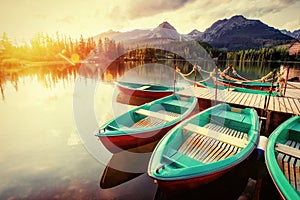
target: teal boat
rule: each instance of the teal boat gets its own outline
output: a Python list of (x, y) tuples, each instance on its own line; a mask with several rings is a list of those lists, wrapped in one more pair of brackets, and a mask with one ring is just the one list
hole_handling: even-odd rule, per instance
[[(268, 96), (270, 94), (269, 91), (259, 90), (250, 89), (246, 88), (241, 88), (237, 87), (232, 89), (231, 90), (231, 91), (245, 93), (254, 94), (258, 94)], [(272, 91), (270, 96), (282, 96), (281, 93), (282, 92), (278, 92)]]
[(201, 112), (186, 120), (175, 127), (167, 134), (163, 137), (154, 150), (149, 163), (148, 170), (148, 175), (153, 178), (160, 188), (165, 191), (170, 192), (192, 188), (207, 183), (216, 179), (247, 158), (257, 146), (259, 138), (259, 123), (257, 114), (255, 110), (250, 108), (241, 109), (233, 107), (227, 104), (220, 104)]
[(296, 116), (289, 119), (276, 128), (270, 136), (266, 148), (265, 155), (265, 159), (268, 170), (273, 181), (281, 195), (283, 199), (290, 199), (288, 200), (300, 199), (300, 134), (300, 116)]
[[(215, 88), (216, 86), (217, 85), (217, 88), (221, 90), (225, 90), (227, 89), (231, 91), (243, 93), (258, 94), (267, 96), (269, 95), (269, 91), (265, 90), (251, 89), (243, 87), (230, 87), (229, 85), (213, 84), (215, 83), (198, 82), (197, 85), (199, 87), (211, 88)], [(272, 91), (271, 94), (271, 96), (282, 96), (281, 93), (281, 92)]]
[(194, 114), (194, 112), (198, 105), (196, 97), (188, 97), (176, 94), (168, 96), (137, 107), (113, 119), (102, 126), (97, 135), (103, 144), (110, 152), (115, 153), (125, 150), (131, 149), (157, 141), (163, 137), (169, 130), (181, 121)]

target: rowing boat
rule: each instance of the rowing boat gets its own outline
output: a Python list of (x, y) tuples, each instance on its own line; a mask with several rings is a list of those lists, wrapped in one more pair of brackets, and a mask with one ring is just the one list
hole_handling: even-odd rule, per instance
[(247, 93), (254, 94), (258, 94), (266, 96), (281, 96), (281, 92), (271, 91), (271, 93), (269, 93), (270, 91), (254, 89), (250, 89), (245, 87), (230, 87), (229, 84), (222, 84), (218, 83), (216, 84), (212, 83), (208, 83), (202, 82), (203, 83), (198, 82), (196, 85), (199, 87), (206, 88), (216, 88), (217, 85), (217, 89), (223, 90), (227, 89), (234, 92)]
[[(164, 85), (146, 84), (139, 83), (123, 82), (119, 81), (118, 83), (117, 81), (117, 86), (120, 91), (127, 95), (139, 97), (156, 98), (156, 99), (164, 97), (170, 95), (174, 92), (174, 87), (162, 86)], [(178, 87), (176, 87), (175, 90), (176, 91), (182, 90), (184, 88)]]
[(114, 154), (123, 150), (131, 149), (140, 146), (145, 145), (160, 139), (173, 127), (181, 121), (192, 115), (196, 108), (197, 104), (197, 98), (193, 97), (189, 97), (174, 94), (137, 107), (113, 119), (101, 127), (97, 135), (106, 148)]
[(153, 178), (160, 188), (167, 192), (171, 192), (193, 188), (212, 181), (219, 177), (247, 158), (256, 147), (258, 143), (259, 135), (259, 123), (257, 114), (255, 110), (249, 108), (241, 109), (229, 106), (228, 104), (220, 104), (199, 113), (179, 124), (171, 130), (162, 138), (154, 150), (148, 166), (148, 175)]
[(265, 155), (265, 159), (268, 170), (272, 179), (283, 199), (300, 199), (300, 134), (300, 116), (296, 116), (289, 119), (276, 128), (270, 136), (267, 145)]
[(269, 82), (265, 82), (251, 81), (245, 81), (241, 80), (239, 81), (231, 80), (224, 78), (218, 78), (218, 82), (223, 84), (227, 84), (228, 85), (242, 88), (246, 88), (256, 90), (263, 90), (268, 91), (272, 86), (272, 90), (275, 90), (278, 85), (278, 83), (273, 83), (273, 84)]

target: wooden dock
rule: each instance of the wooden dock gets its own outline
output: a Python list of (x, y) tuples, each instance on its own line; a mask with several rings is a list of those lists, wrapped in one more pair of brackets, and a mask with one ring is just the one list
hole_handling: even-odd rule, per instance
[(213, 104), (220, 103), (224, 102), (234, 106), (241, 107), (243, 108), (248, 107), (255, 108), (260, 116), (266, 118), (266, 131), (267, 135), (275, 128), (281, 123), (285, 120), (294, 115), (300, 115), (300, 90), (298, 98), (292, 97), (270, 97), (269, 103), (267, 106), (267, 102), (269, 97), (264, 95), (258, 94), (254, 94), (238, 92), (233, 91), (225, 89), (226, 90), (217, 90), (214, 88), (207, 88), (193, 87), (193, 86), (178, 92), (178, 94), (189, 96), (193, 96), (197, 97), (199, 101), (199, 105), (200, 109), (205, 109), (209, 107)]

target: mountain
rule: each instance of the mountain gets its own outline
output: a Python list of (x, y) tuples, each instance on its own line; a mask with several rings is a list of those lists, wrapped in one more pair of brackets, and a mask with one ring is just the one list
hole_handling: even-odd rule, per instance
[(280, 31), (282, 32), (282, 33), (289, 36), (294, 38), (300, 40), (300, 29), (298, 30), (296, 30), (292, 32), (285, 29)]
[(176, 29), (169, 23), (165, 21), (157, 26), (157, 27), (151, 30), (150, 29), (146, 30), (136, 29), (131, 31), (125, 32), (112, 32), (112, 31), (97, 35), (97, 36), (93, 39), (97, 39), (96, 37), (105, 36), (107, 36), (117, 42), (122, 42), (128, 47), (135, 47), (137, 43), (138, 44), (140, 45), (145, 44), (158, 44), (167, 43), (171, 41), (180, 41), (185, 40), (183, 41), (193, 40), (193, 38), (188, 35), (185, 35), (178, 33)]
[(196, 39), (201, 37), (203, 33), (196, 29), (195, 29), (186, 35), (190, 36), (192, 39)]
[(109, 31), (102, 33), (98, 35), (94, 36), (94, 40), (97, 41), (98, 41), (99, 38), (103, 39), (106, 38), (113, 38), (113, 37), (118, 35), (122, 33), (118, 31), (109, 30)]
[(263, 47), (269, 47), (282, 44), (289, 43), (294, 39), (289, 36), (284, 34), (278, 30), (263, 23), (259, 20), (255, 20), (247, 19), (241, 15), (237, 15), (227, 19), (219, 20), (213, 23), (211, 27), (207, 28), (201, 36), (196, 39), (202, 40), (208, 43), (217, 48), (221, 48), (227, 50), (237, 50), (254, 48), (255, 49)]
[(165, 21), (153, 29), (144, 30), (138, 29), (126, 32), (109, 31), (98, 35), (95, 37), (108, 37), (115, 40), (117, 42), (123, 42), (126, 46), (131, 47), (136, 46), (137, 44), (141, 45), (148, 44), (165, 44), (174, 41), (189, 41), (194, 40), (208, 42), (212, 47), (228, 50), (255, 49), (263, 47), (272, 47), (293, 42), (296, 38), (300, 36), (300, 30), (292, 32), (292, 38), (289, 31), (281, 32), (279, 30), (269, 26), (259, 20), (248, 19), (241, 15), (237, 15), (227, 19), (218, 20), (203, 32), (201, 32), (196, 29), (187, 34), (181, 34), (169, 23)]

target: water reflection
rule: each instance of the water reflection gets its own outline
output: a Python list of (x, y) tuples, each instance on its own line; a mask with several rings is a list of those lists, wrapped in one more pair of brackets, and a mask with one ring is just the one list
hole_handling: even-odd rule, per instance
[[(0, 175), (0, 199), (153, 199), (156, 194), (158, 199), (164, 198), (164, 194), (156, 193), (156, 186), (146, 173), (147, 162), (150, 154), (128, 158), (127, 154), (111, 155), (100, 148), (101, 144), (91, 132), (88, 133), (95, 144), (95, 148), (98, 153), (107, 157), (104, 163), (100, 163), (90, 155), (83, 144), (84, 140), (79, 136), (74, 120), (72, 104), (74, 97), (75, 80), (81, 81), (87, 90), (92, 83), (99, 81), (95, 97), (95, 111), (98, 123), (101, 124), (130, 108), (127, 104), (134, 100), (122, 99), (115, 90), (113, 82), (123, 78), (126, 73), (137, 66), (135, 74), (147, 74), (153, 77), (153, 80), (160, 81), (167, 76), (172, 80), (173, 76), (167, 74), (169, 70), (163, 69), (158, 72), (145, 67), (145, 63), (119, 63), (115, 62), (107, 68), (93, 65), (71, 66), (66, 65), (56, 66), (46, 66), (26, 68), (12, 68), (0, 70), (0, 86), (2, 102), (0, 100), (0, 119), (1, 123), (0, 130), (1, 151), (0, 164), (2, 168)], [(192, 192), (196, 195), (200, 195), (208, 191), (214, 192), (217, 184), (222, 189), (222, 184), (228, 184), (223, 180)], [(267, 67), (254, 72), (244, 65), (236, 70), (249, 74), (264, 74), (272, 68)], [(140, 161), (134, 165), (140, 168), (132, 168), (128, 172), (126, 164), (135, 162), (131, 160)], [(179, 64), (187, 73), (192, 66), (186, 63)], [(174, 62), (165, 60), (172, 69)], [(108, 169), (118, 163), (119, 168)], [(89, 124), (89, 119), (85, 119), (85, 123)], [(244, 184), (246, 177), (240, 180)], [(117, 109), (113, 110), (114, 105)], [(231, 182), (230, 178), (226, 180)]]

